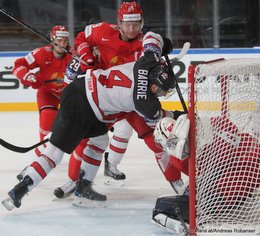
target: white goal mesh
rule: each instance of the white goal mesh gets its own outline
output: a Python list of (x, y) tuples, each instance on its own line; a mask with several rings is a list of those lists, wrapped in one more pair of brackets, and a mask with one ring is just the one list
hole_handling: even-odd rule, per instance
[(196, 187), (196, 226), (198, 231), (203, 225), (208, 224), (219, 225), (217, 224), (246, 225), (260, 225), (260, 59), (230, 59), (228, 60), (222, 60), (210, 63), (202, 64), (196, 66), (194, 76), (194, 107), (195, 117), (194, 121), (195, 127), (195, 165), (196, 175), (195, 179)]

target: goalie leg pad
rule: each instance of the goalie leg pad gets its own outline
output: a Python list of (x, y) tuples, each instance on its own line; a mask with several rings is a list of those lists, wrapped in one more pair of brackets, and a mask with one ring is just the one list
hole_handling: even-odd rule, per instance
[(156, 202), (155, 208), (153, 210), (153, 219), (158, 213), (162, 213), (174, 219), (179, 220), (179, 216), (181, 215), (181, 216), (186, 223), (189, 223), (189, 198), (188, 196), (178, 195), (176, 196), (163, 196), (158, 198)]
[(153, 213), (152, 218), (155, 223), (160, 225), (167, 229), (176, 233), (176, 235), (187, 235), (188, 228), (187, 224), (189, 223), (189, 196), (178, 195), (176, 196), (163, 196), (158, 198), (156, 202), (155, 208), (153, 209)]
[[(173, 235), (183, 236), (187, 236), (188, 234), (187, 230), (185, 229), (180, 221), (176, 220), (173, 219), (161, 213), (158, 213), (153, 219), (153, 221), (155, 224), (165, 228), (168, 231), (172, 233), (173, 233)], [(187, 223), (186, 225), (187, 229), (189, 226)]]

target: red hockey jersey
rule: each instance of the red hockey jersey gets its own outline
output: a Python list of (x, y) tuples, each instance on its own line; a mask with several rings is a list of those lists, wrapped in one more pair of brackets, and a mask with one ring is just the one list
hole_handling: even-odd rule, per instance
[(35, 69), (36, 71), (38, 68), (37, 76), (37, 80), (40, 80), (41, 84), (41, 88), (50, 92), (59, 98), (63, 89), (64, 85), (63, 81), (65, 72), (66, 65), (68, 65), (71, 59), (71, 55), (65, 53), (63, 58), (59, 59), (54, 56), (52, 51), (52, 47), (53, 46), (49, 45), (44, 47), (38, 48), (34, 50), (24, 57), (16, 60), (14, 65), (13, 72), (16, 77), (22, 81), (23, 77), (30, 71)]
[(120, 39), (120, 32), (117, 26), (113, 25), (103, 22), (104, 23), (94, 24), (86, 26), (85, 31), (78, 34), (74, 42), (78, 52), (80, 56), (86, 53), (90, 55), (92, 54), (92, 48), (97, 46), (99, 53), (99, 57), (98, 68), (105, 69), (109, 68), (112, 66), (126, 63), (136, 61), (139, 57), (143, 48), (142, 45), (142, 39), (143, 35), (140, 33), (136, 39), (127, 42)]

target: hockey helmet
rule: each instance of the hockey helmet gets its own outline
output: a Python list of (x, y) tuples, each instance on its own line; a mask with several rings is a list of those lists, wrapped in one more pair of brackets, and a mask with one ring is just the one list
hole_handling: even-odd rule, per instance
[(123, 2), (119, 8), (118, 11), (118, 20), (119, 22), (136, 21), (143, 21), (143, 11), (140, 6), (139, 4), (134, 1), (132, 2)]
[(69, 38), (70, 35), (68, 30), (67, 27), (61, 25), (57, 25), (53, 27), (50, 32), (50, 38), (52, 41), (57, 38), (60, 38), (65, 37)]
[(174, 78), (170, 75), (168, 66), (167, 65), (165, 62), (161, 62), (161, 63), (150, 71), (149, 75), (149, 79), (151, 84), (156, 84), (158, 87), (158, 93), (159, 91), (163, 91), (167, 92), (167, 97), (171, 96), (175, 87), (175, 85)]
[(154, 138), (154, 140), (157, 146), (162, 149), (165, 149), (169, 142), (170, 141), (171, 141), (174, 135), (173, 134), (173, 130), (175, 122), (175, 120), (169, 117), (164, 117), (157, 123), (153, 134)]

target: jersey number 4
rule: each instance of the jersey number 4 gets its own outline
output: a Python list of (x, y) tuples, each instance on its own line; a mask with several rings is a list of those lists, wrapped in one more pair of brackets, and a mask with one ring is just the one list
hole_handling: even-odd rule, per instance
[(103, 75), (99, 75), (98, 79), (101, 84), (105, 87), (109, 88), (113, 88), (113, 86), (123, 87), (130, 88), (131, 88), (132, 82), (127, 76), (120, 71), (118, 70), (112, 70), (109, 74), (108, 76)]

